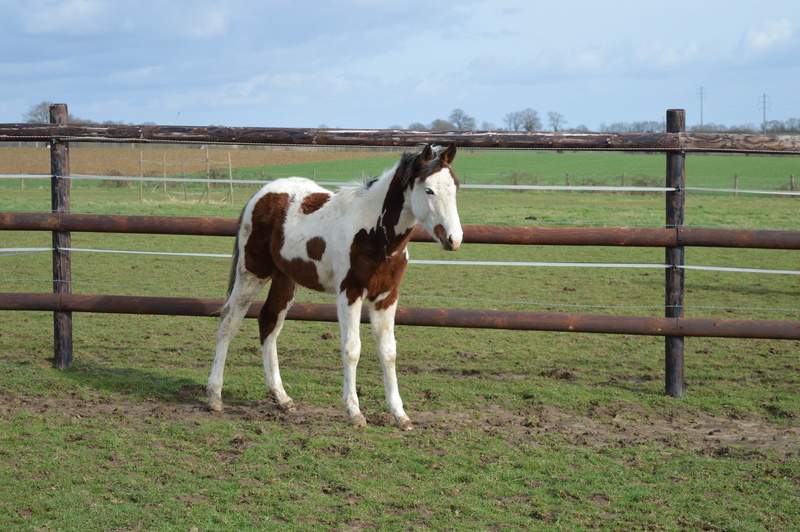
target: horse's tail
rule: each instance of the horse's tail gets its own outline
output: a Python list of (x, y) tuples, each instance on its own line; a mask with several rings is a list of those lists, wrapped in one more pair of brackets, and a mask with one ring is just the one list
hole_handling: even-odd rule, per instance
[(238, 220), (236, 235), (232, 257), (232, 261), (229, 276), (229, 281), (227, 291), (228, 299), (232, 293), (237, 278), (237, 274), (239, 257), (239, 234), (241, 227), (244, 213), (243, 211)]
[(239, 255), (239, 239), (237, 234), (235, 241), (234, 248), (232, 256), (232, 262), (229, 274), (229, 281), (227, 291), (227, 297), (230, 297), (234, 287), (237, 276), (237, 267)]

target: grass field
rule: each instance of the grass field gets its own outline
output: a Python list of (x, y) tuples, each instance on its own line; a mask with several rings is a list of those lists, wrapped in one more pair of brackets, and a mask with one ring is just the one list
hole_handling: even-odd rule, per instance
[[(284, 381), (299, 410), (284, 414), (267, 401), (254, 321), (248, 321), (232, 344), (223, 392), (228, 409), (221, 415), (204, 410), (204, 388), (213, 355), (216, 319), (75, 313), (75, 367), (66, 373), (52, 370), (52, 315), (42, 312), (0, 312), (0, 530), (298, 530), (314, 528), (345, 530), (469, 529), (490, 530), (788, 530), (800, 527), (800, 341), (687, 338), (685, 398), (677, 400), (663, 396), (663, 339), (647, 337), (412, 327), (397, 327), (401, 394), (417, 430), (407, 434), (394, 429), (384, 404), (377, 357), (366, 327), (358, 393), (370, 425), (361, 431), (350, 428), (339, 402), (341, 377), (336, 323), (288, 322), (279, 344)], [(402, 288), (400, 305), (663, 316), (663, 272), (657, 269), (507, 268), (411, 265)], [(467, 223), (663, 225), (662, 195), (464, 191), (458, 197), (462, 219)], [(227, 281), (227, 259), (73, 253), (75, 293), (221, 297)], [(564, 172), (594, 182), (618, 180), (621, 174), (651, 179), (663, 174), (663, 156), (532, 153), (460, 154), (456, 171), (468, 181), (512, 179), (563, 180)], [(687, 316), (798, 320), (799, 276), (687, 272)], [(234, 217), (253, 189), (235, 190), (235, 204), (182, 199), (178, 184), (165, 202), (158, 189), (140, 202), (137, 188), (99, 188), (96, 182), (75, 182), (73, 211), (151, 213)], [(787, 197), (689, 193), (686, 223), (706, 226), (800, 228), (797, 200)], [(663, 249), (465, 245), (455, 254), (416, 242), (409, 251), (414, 259), (662, 263)], [(232, 238), (73, 233), (73, 247), (229, 253)], [(749, 179), (787, 183), (798, 158), (696, 157), (687, 162), (689, 180), (729, 179), (732, 168)], [(687, 263), (797, 270), (797, 251), (687, 249)], [(2, 291), (49, 292), (49, 254), (0, 256)], [(0, 181), (0, 210), (49, 211), (49, 192), (43, 182)], [(395, 155), (386, 159), (313, 162), (318, 174), (347, 180), (391, 166)], [(0, 248), (50, 246), (47, 233), (2, 232)], [(270, 166), (265, 172), (307, 173), (310, 167)], [(298, 300), (328, 302), (327, 298), (304, 292)], [(483, 168), (503, 169), (490, 178)]]

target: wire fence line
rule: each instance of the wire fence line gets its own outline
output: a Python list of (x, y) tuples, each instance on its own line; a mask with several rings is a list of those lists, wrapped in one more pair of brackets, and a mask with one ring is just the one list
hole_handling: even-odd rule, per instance
[[(401, 299), (468, 302), (504, 305), (532, 306), (544, 308), (601, 309), (618, 309), (661, 310), (675, 307), (663, 304), (655, 305), (622, 305), (600, 304), (580, 304), (557, 302), (537, 302), (513, 300), (504, 300), (481, 298), (472, 298), (402, 294)], [(69, 281), (68, 285), (98, 287), (122, 290), (208, 296), (218, 297), (224, 299), (227, 294), (223, 291), (205, 291), (142, 287), (80, 281)], [(689, 305), (683, 305), (684, 309), (754, 311), (800, 313), (800, 308), (748, 307)], [(51, 279), (21, 278), (19, 279), (0, 279), (0, 283), (42, 283), (51, 284), (55, 281)], [(312, 299), (330, 299), (334, 297), (330, 294), (314, 292), (299, 292), (296, 301)]]
[[(664, 263), (576, 263), (513, 261), (467, 261), (419, 260), (411, 259), (410, 264), (451, 266), (528, 267), (552, 267), (662, 269), (674, 267), (690, 270), (700, 270), (720, 272), (767, 274), (800, 275), (800, 271), (697, 265), (671, 265)], [(495, 300), (478, 298), (452, 298), (441, 296), (421, 296), (406, 294), (403, 299), (420, 299), (453, 300), (507, 305), (512, 304), (553, 308), (620, 309), (665, 309), (667, 305), (596, 305)], [(69, 247), (61, 251), (93, 253), (127, 254), (182, 257), (198, 257), (231, 260), (231, 254), (147, 251), (137, 250), (115, 250)], [(73, 285), (98, 286), (119, 289), (168, 293), (202, 294), (224, 297), (223, 292), (203, 292), (160, 288), (132, 287), (119, 285), (71, 281)], [(715, 309), (749, 311), (800, 312), (800, 309), (782, 308), (763, 308), (717, 307), (685, 305), (685, 308), (702, 309)], [(0, 257), (5, 257), (30, 253), (51, 252), (54, 248), (42, 247), (40, 248), (0, 248)], [(0, 279), (0, 283), (25, 282), (40, 282), (53, 283), (51, 279)], [(304, 294), (311, 297), (325, 297), (325, 294)]]
[[(461, 187), (465, 189), (552, 191), (620, 192), (648, 192), (655, 193), (676, 191), (676, 188), (667, 187), (645, 186), (568, 185), (529, 185), (507, 184), (474, 184), (462, 183)], [(171, 183), (185, 183), (239, 185), (265, 185), (275, 180), (257, 180), (193, 178), (118, 176), (78, 174), (74, 174), (67, 176), (58, 176), (68, 179), (81, 179), (86, 180)], [(800, 191), (790, 190), (759, 190), (732, 188), (693, 187), (687, 186), (683, 190), (701, 192), (779, 195), (800, 197)], [(52, 178), (50, 174), (0, 174), (0, 179), (35, 179)], [(329, 187), (337, 187), (351, 185), (354, 181), (316, 181), (319, 185)]]
[[(681, 269), (723, 272), (773, 274), (792, 275), (800, 275), (800, 271), (771, 269), (716, 266), (702, 265), (672, 265), (664, 263), (594, 263), (570, 262), (505, 261), (434, 260), (410, 259), (409, 264), (455, 266), (465, 266), (516, 267), (520, 266), (531, 267), (568, 267), (591, 268), (606, 268), (663, 269), (675, 267)], [(231, 254), (147, 251), (139, 250), (115, 250), (67, 247), (58, 249), (62, 251), (97, 253), (145, 255), (156, 256), (193, 257), (231, 259)], [(53, 251), (53, 248), (0, 248), (0, 257), (29, 253)]]

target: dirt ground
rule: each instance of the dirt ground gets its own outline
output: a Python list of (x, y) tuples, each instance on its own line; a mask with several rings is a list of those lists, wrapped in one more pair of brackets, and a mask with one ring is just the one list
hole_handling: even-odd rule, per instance
[[(598, 449), (606, 447), (626, 448), (645, 445), (676, 449), (719, 457), (730, 455), (733, 447), (769, 452), (786, 457), (796, 457), (800, 451), (800, 428), (796, 425), (781, 425), (762, 420), (742, 420), (706, 415), (678, 419), (672, 414), (657, 418), (636, 419), (635, 412), (606, 408), (597, 408), (583, 416), (572, 415), (551, 406), (537, 406), (514, 412), (496, 404), (483, 404), (478, 412), (467, 408), (457, 412), (442, 410), (409, 412), (416, 430), (446, 436), (463, 431), (483, 431), (512, 443), (530, 439), (531, 435), (563, 435), (565, 440), (589, 449)], [(106, 417), (113, 414), (121, 425), (139, 426), (141, 420), (151, 418), (173, 421), (209, 419), (246, 420), (262, 420), (266, 424), (287, 425), (297, 427), (329, 427), (332, 423), (347, 424), (346, 414), (339, 408), (322, 408), (299, 402), (295, 411), (283, 412), (270, 402), (255, 402), (248, 404), (226, 405), (223, 412), (209, 412), (204, 402), (188, 399), (204, 391), (200, 387), (188, 386), (178, 394), (188, 398), (183, 402), (165, 401), (156, 403), (104, 402), (100, 400), (60, 399), (31, 400), (23, 397), (0, 394), (0, 413), (24, 409), (33, 413), (57, 412), (66, 417)], [(369, 424), (394, 429), (392, 416), (386, 412), (367, 414)]]
[[(140, 155), (143, 160), (142, 173), (147, 176), (162, 175), (166, 157), (168, 174), (180, 174), (182, 161), (186, 172), (204, 171), (206, 167), (206, 150), (199, 147), (148, 147), (140, 148), (137, 144), (133, 148), (121, 146), (107, 147), (70, 147), (70, 170), (71, 174), (139, 176)], [(212, 169), (227, 169), (229, 153), (232, 168), (267, 166), (386, 156), (388, 152), (363, 149), (334, 149), (316, 150), (287, 148), (237, 149), (222, 147), (215, 147), (207, 150)], [(37, 147), (0, 147), (0, 174), (50, 174), (49, 148)]]

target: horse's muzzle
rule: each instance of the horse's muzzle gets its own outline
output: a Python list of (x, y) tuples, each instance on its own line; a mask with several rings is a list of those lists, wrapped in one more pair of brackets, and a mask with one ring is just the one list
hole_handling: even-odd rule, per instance
[(458, 249), (461, 243), (461, 239), (454, 239), (452, 235), (448, 235), (443, 225), (439, 224), (434, 229), (434, 234), (436, 238), (439, 242), (442, 248), (449, 251), (454, 251)]
[(451, 235), (446, 240), (442, 240), (441, 243), (442, 248), (449, 251), (454, 251), (458, 249), (460, 245), (460, 241), (454, 241)]

